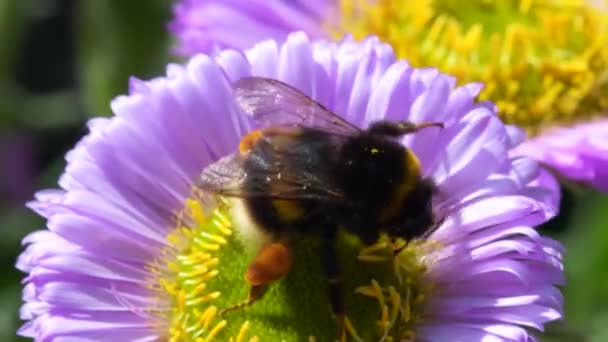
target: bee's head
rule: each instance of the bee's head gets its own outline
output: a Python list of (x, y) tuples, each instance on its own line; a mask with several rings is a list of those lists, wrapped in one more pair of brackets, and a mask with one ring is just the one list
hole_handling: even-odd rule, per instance
[(437, 192), (437, 188), (432, 180), (428, 179), (422, 179), (416, 186), (412, 192), (399, 218), (392, 223), (387, 230), (387, 234), (391, 237), (396, 238), (402, 238), (408, 240), (422, 236), (430, 230), (437, 224), (435, 214), (433, 208), (433, 197)]

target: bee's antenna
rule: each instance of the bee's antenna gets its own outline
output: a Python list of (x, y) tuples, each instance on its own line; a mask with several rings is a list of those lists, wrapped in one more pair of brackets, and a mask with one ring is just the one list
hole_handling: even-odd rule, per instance
[(427, 122), (415, 123), (407, 121), (393, 122), (384, 120), (375, 122), (370, 126), (369, 131), (376, 134), (384, 135), (394, 137), (398, 137), (409, 134), (414, 133), (425, 128), (432, 127), (438, 127), (442, 129), (444, 128), (444, 124), (441, 122)]
[(443, 129), (444, 127), (444, 123), (442, 122), (424, 122), (418, 123), (413, 125), (413, 127), (411, 126), (412, 124), (408, 122), (405, 122), (406, 127), (408, 126), (412, 127), (413, 130), (416, 131), (426, 128), (431, 127), (437, 127)]

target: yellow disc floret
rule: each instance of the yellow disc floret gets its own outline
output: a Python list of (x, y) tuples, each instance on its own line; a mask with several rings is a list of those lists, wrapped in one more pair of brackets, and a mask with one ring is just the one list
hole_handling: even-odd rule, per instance
[(356, 38), (363, 38), (372, 34), (391, 44), (399, 57), (409, 60), (412, 65), (418, 67), (432, 66), (457, 77), (460, 83), (478, 81), (486, 84), (479, 98), (494, 101), (498, 106), (502, 117), (507, 123), (520, 125), (533, 134), (546, 127), (570, 124), (593, 119), (608, 112), (608, 15), (604, 10), (592, 6), (589, 0), (496, 0), (459, 1), (455, 0), (340, 0), (341, 23), (331, 31), (337, 37), (348, 32)]
[(439, 243), (432, 241), (425, 242), (417, 241), (412, 241), (395, 257), (392, 252), (394, 248), (387, 242), (381, 242), (371, 247), (362, 249), (359, 255), (359, 260), (370, 263), (389, 262), (393, 263), (395, 279), (387, 283), (382, 283), (372, 278), (370, 284), (358, 287), (355, 292), (376, 299), (381, 312), (377, 325), (382, 335), (380, 340), (405, 341), (416, 341), (415, 325), (423, 321), (424, 304), (432, 294), (433, 287), (431, 283), (427, 282), (423, 279), (432, 260), (428, 259), (430, 255), (440, 247)]
[[(200, 198), (187, 200), (183, 211), (178, 215), (176, 228), (167, 237), (170, 246), (164, 250), (161, 257), (150, 265), (150, 269), (157, 277), (149, 282), (151, 289), (156, 292), (158, 297), (169, 297), (172, 308), (165, 313), (168, 324), (165, 328), (168, 341), (194, 341), (198, 342), (215, 340), (228, 325), (227, 321), (218, 315), (217, 301), (222, 295), (222, 287), (210, 286), (211, 281), (220, 274), (220, 250), (225, 247), (233, 231), (226, 206), (221, 203), (212, 203), (210, 199), (205, 202)], [(237, 334), (232, 340), (241, 342), (258, 340), (256, 336), (251, 334), (249, 321), (245, 321), (241, 325)]]

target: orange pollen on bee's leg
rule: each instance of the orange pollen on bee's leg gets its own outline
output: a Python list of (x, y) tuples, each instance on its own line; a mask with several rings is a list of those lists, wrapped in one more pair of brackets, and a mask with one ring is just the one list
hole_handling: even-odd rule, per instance
[(256, 142), (258, 140), (263, 136), (263, 132), (260, 130), (255, 130), (250, 132), (241, 139), (239, 146), (239, 153), (244, 154), (248, 153)]
[(250, 284), (254, 286), (268, 284), (282, 277), (288, 273), (292, 266), (293, 262), (293, 256), (288, 246), (283, 243), (277, 242), (263, 246), (256, 258), (251, 263), (246, 271), (245, 278)]

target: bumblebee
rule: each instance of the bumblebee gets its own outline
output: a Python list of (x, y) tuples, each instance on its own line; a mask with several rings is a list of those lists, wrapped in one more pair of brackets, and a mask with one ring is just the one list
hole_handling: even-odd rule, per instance
[(342, 278), (335, 245), (338, 230), (343, 229), (357, 236), (367, 245), (375, 243), (383, 233), (394, 239), (401, 238), (408, 240), (421, 237), (436, 224), (431, 201), (437, 190), (432, 180), (422, 177), (419, 162), (414, 153), (396, 140), (401, 137), (430, 126), (444, 127), (441, 123), (432, 122), (422, 123), (378, 121), (363, 130), (344, 120), (293, 87), (276, 80), (257, 77), (246, 77), (234, 83), (235, 101), (259, 128), (242, 137), (237, 152), (223, 158), (207, 167), (202, 173), (199, 186), (204, 190), (221, 195), (240, 199), (257, 228), (270, 238), (248, 266), (245, 277), (250, 286), (248, 300), (222, 310), (222, 314), (250, 305), (261, 298), (269, 285), (287, 274), (294, 262), (289, 243), (299, 236), (312, 235), (320, 237), (320, 260), (328, 281), (329, 303), (338, 323), (339, 335), (344, 333), (345, 310), (342, 291)]

